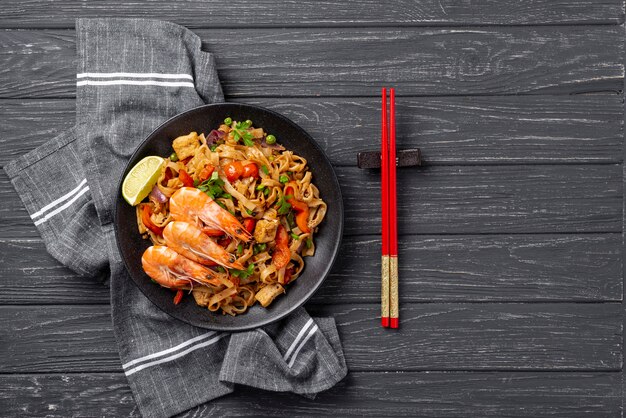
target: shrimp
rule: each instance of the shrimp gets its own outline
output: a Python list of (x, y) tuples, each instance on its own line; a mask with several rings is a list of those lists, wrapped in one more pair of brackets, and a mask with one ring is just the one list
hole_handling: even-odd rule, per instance
[(147, 275), (159, 284), (164, 287), (172, 289), (187, 289), (192, 288), (194, 284), (199, 284), (217, 286), (221, 286), (224, 282), (220, 280), (220, 274), (204, 266), (186, 258), (173, 250), (165, 246), (151, 246), (142, 254), (142, 266)]
[(236, 257), (215, 242), (199, 228), (192, 224), (184, 222), (172, 221), (166, 226), (163, 232), (163, 236), (168, 247), (191, 260), (204, 265), (212, 265), (216, 263), (229, 268), (242, 270), (245, 268), (241, 264), (236, 261)]
[(201, 221), (209, 227), (216, 228), (223, 231), (230, 236), (241, 240), (247, 242), (251, 240), (251, 235), (231, 213), (221, 207), (205, 193), (195, 188), (183, 187), (176, 191), (171, 197), (169, 202), (170, 206), (170, 213), (175, 220), (196, 224)]

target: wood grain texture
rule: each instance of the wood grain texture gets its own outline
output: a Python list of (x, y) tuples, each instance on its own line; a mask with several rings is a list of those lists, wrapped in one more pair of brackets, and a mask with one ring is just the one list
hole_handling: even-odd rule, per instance
[[(228, 97), (348, 96), (378, 96), (380, 85), (393, 84), (399, 95), (444, 95), (554, 93), (563, 94), (623, 90), (624, 65), (620, 57), (624, 49), (623, 30), (618, 26), (568, 26), (564, 27), (450, 29), (424, 29), (404, 30), (395, 28), (339, 29), (228, 29), (197, 30), (207, 49), (215, 54), (223, 88)], [(75, 35), (73, 30), (20, 31), (9, 30), (0, 33), (0, 47), (4, 52), (0, 57), (0, 98), (51, 97), (75, 97)], [(28, 69), (28, 77), (14, 68)]]
[[(401, 313), (402, 325), (400, 332), (390, 332), (379, 325), (379, 304), (349, 305), (307, 305), (312, 316), (333, 316), (337, 323), (348, 365), (351, 371), (481, 370), (620, 370), (622, 366), (622, 335), (621, 304), (612, 303), (594, 304), (428, 304), (403, 305)], [(0, 364), (0, 373), (14, 373), (122, 371), (113, 335), (108, 305), (98, 306), (0, 306), (0, 316), (5, 320), (0, 323), (0, 356), (7, 360)]]
[[(560, 373), (556, 372), (478, 373), (447, 372), (365, 373), (353, 372), (335, 387), (321, 394), (314, 400), (287, 393), (272, 393), (240, 386), (234, 393), (182, 413), (179, 418), (214, 416), (290, 417), (307, 415), (322, 416), (362, 416), (497, 417), (545, 416), (554, 417), (611, 417), (620, 415), (622, 383), (620, 373)], [(51, 418), (73, 416), (140, 416), (124, 375), (120, 373), (96, 374), (24, 375), (0, 375), (0, 405), (7, 416), (45, 416)]]
[[(546, 164), (550, 163), (571, 164), (609, 162), (621, 162), (623, 158), (623, 98), (618, 95), (577, 95), (573, 96), (520, 96), (399, 98), (397, 102), (397, 119), (398, 146), (402, 148), (421, 148), (424, 161), (428, 165), (451, 164)], [(376, 148), (379, 141), (378, 100), (373, 98), (250, 98), (242, 101), (266, 107), (285, 115), (300, 125), (317, 140), (335, 165), (355, 165), (357, 152)], [(0, 100), (0, 112), (4, 117), (0, 128), (1, 166), (36, 147), (60, 132), (71, 127), (75, 119), (75, 101), (55, 99), (13, 100)]]
[[(443, 166), (398, 170), (398, 214), (400, 234), (443, 234), (507, 233), (618, 232), (622, 232), (622, 166), (615, 165), (561, 166), (469, 166), (463, 167)], [(346, 221), (345, 232), (350, 235), (380, 233), (379, 193), (380, 181), (378, 172), (358, 169), (353, 167), (336, 167), (344, 200)], [(39, 236), (5, 172), (0, 172), (0, 238), (22, 238)]]
[[(584, 234), (580, 235), (446, 236), (406, 236), (400, 243), (400, 292), (402, 302), (459, 301), (620, 301), (622, 297), (622, 234)], [(47, 253), (41, 239), (23, 240), (0, 240), (0, 299), (5, 304), (20, 304), (31, 305), (109, 303), (109, 290), (96, 281), (78, 276), (55, 260)], [(322, 287), (312, 299), (313, 303), (321, 304), (376, 303), (380, 298), (380, 277), (379, 273), (380, 236), (358, 236), (345, 239), (336, 265)]]
[(468, 2), (460, 2), (452, 0), (430, 0), (417, 2), (402, 0), (382, 2), (371, 0), (352, 1), (349, 8), (345, 2), (337, 0), (327, 0), (321, 3), (310, 0), (295, 2), (281, 2), (262, 0), (250, 3), (244, 0), (216, 1), (185, 0), (174, 3), (164, 0), (146, 2), (111, 0), (96, 3), (67, 0), (57, 1), (45, 0), (29, 0), (7, 3), (0, 18), (0, 28), (73, 28), (75, 17), (101, 17), (104, 10), (108, 17), (132, 17), (165, 19), (190, 27), (235, 27), (258, 26), (278, 27), (293, 26), (342, 26), (389, 25), (395, 26), (456, 25), (478, 24), (483, 25), (592, 23), (623, 23), (623, 6), (618, 0), (571, 0), (567, 2), (556, 2), (548, 0), (535, 0), (522, 2), (485, 0)]

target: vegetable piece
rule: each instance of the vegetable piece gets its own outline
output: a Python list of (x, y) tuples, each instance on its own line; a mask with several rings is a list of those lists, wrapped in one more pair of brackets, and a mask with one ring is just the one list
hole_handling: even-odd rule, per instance
[(243, 173), (243, 164), (239, 161), (233, 161), (223, 166), (223, 169), (227, 179), (231, 182), (236, 180), (240, 178)]
[(283, 174), (279, 176), (279, 182), (284, 184), (288, 182), (289, 182), (289, 177), (287, 175)]
[(232, 118), (230, 117), (228, 117), (224, 119), (224, 123), (225, 125), (229, 125), (229, 127), (232, 123)]
[(245, 279), (252, 275), (254, 272), (255, 265), (252, 262), (251, 265), (250, 263), (246, 269), (247, 270), (243, 270), (231, 269), (230, 272), (231, 275), (242, 279)]
[(167, 202), (168, 198), (161, 191), (158, 187), (157, 185), (154, 185), (150, 194), (149, 197), (151, 201), (154, 201), (162, 204), (163, 203)]
[(290, 232), (291, 237), (295, 240), (299, 240), (300, 237), (298, 237), (300, 236), (292, 232), (291, 234)]
[(144, 225), (147, 228), (157, 235), (162, 235), (163, 228), (156, 225), (152, 222), (151, 218), (152, 211), (149, 205), (145, 204), (142, 209), (142, 221)]
[(294, 195), (294, 191), (292, 187), (288, 186), (285, 190), (286, 196), (285, 198), (289, 204), (293, 207), (297, 214), (295, 219), (297, 227), (304, 233), (310, 233), (310, 229), (308, 225), (309, 209), (308, 205), (304, 202), (297, 200), (293, 197)]
[(199, 182), (203, 182), (211, 177), (212, 173), (214, 172), (215, 168), (212, 164), (207, 164), (201, 171), (198, 176), (198, 178)]
[(184, 186), (189, 187), (194, 187), (194, 181), (192, 177), (184, 170), (180, 170), (179, 173), (179, 178), (184, 185)]
[(239, 255), (239, 256), (243, 254), (243, 244), (238, 244), (237, 249), (237, 255)]
[(184, 294), (182, 290), (178, 290), (176, 293), (176, 294), (173, 301), (174, 301), (174, 304), (177, 305), (181, 302), (182, 299)]
[(306, 248), (308, 249), (312, 248), (313, 244), (313, 242), (311, 238), (308, 238), (305, 242)]
[(207, 144), (212, 144), (216, 145), (217, 142), (223, 139), (226, 135), (226, 133), (220, 130), (211, 130), (209, 134), (206, 139)]
[(281, 285), (277, 283), (273, 283), (262, 288), (256, 293), (255, 298), (261, 305), (261, 306), (265, 307), (269, 306), (276, 297), (281, 294), (285, 293), (285, 289)]
[(258, 173), (259, 171), (258, 167), (255, 163), (251, 163), (244, 166), (243, 167), (242, 177), (246, 178), (247, 177), (258, 177)]
[(250, 233), (252, 234), (255, 228), (256, 224), (256, 220), (253, 218), (246, 218), (245, 220), (244, 218), (243, 224), (244, 228)]
[(260, 169), (263, 173), (267, 175), (269, 174), (269, 170), (267, 166), (266, 165), (262, 165), (260, 168)]
[(174, 152), (169, 156), (171, 157), (169, 157), (172, 162), (174, 162), (178, 161), (178, 157), (176, 153)]
[(276, 142), (276, 138), (275, 136), (270, 134), (271, 135), (267, 135), (267, 137), (265, 139), (266, 143), (269, 145), (275, 144)]
[(291, 258), (291, 254), (288, 243), (289, 237), (287, 231), (283, 225), (279, 225), (277, 231), (275, 239), (276, 244), (272, 258), (273, 258), (273, 262), (277, 270), (278, 270), (286, 266), (289, 262)]

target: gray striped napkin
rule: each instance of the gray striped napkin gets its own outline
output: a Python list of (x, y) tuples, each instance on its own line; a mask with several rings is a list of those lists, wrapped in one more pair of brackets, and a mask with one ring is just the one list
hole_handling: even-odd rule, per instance
[(78, 59), (76, 126), (9, 164), (5, 169), (44, 240), (48, 251), (62, 263), (84, 276), (101, 279), (110, 284), (113, 323), (124, 371), (143, 416), (170, 416), (230, 392), (236, 383), (274, 391), (289, 391), (309, 396), (333, 386), (346, 375), (347, 369), (334, 320), (329, 318), (312, 318), (302, 308), (285, 320), (262, 329), (234, 334), (211, 332), (176, 321), (151, 304), (132, 282), (124, 268), (113, 235), (112, 223), (117, 183), (126, 161), (141, 140), (163, 121), (180, 112), (202, 104), (224, 101), (213, 56), (201, 50), (200, 38), (184, 28), (170, 23), (136, 19), (80, 19), (76, 23)]

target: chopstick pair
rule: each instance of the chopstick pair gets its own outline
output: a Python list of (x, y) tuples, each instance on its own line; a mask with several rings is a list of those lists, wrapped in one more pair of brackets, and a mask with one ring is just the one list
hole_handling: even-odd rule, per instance
[(381, 193), (382, 219), (381, 300), (381, 322), (383, 327), (399, 328), (399, 323), (398, 262), (396, 188), (396, 147), (395, 124), (395, 92), (394, 88), (389, 88), (389, 123), (387, 116), (387, 88), (382, 88), (382, 119), (381, 162)]

